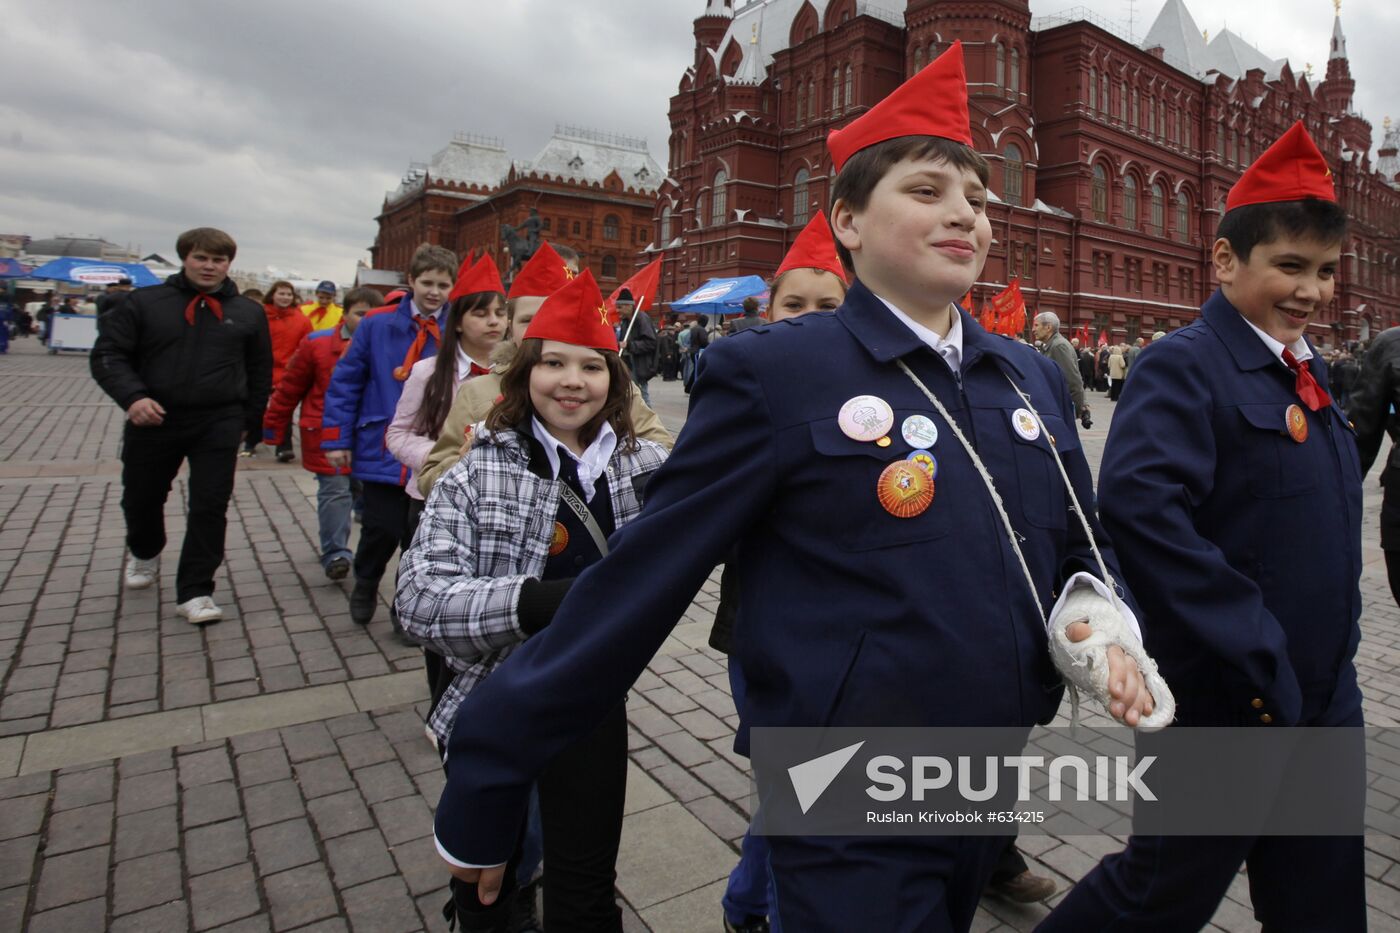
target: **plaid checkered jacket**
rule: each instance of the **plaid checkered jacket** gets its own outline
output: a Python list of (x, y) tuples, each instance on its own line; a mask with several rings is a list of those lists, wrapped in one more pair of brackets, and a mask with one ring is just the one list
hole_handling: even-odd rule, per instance
[[(412, 543), (400, 562), (395, 602), (401, 624), (413, 636), (443, 656), (456, 677), (429, 717), (429, 725), (445, 749), (461, 700), (527, 637), (518, 624), (517, 605), (524, 580), (542, 577), (559, 505), (559, 481), (553, 479), (543, 450), (529, 432), (507, 431), (492, 434), (479, 424), (474, 428), (475, 447), (432, 488)], [(668, 455), (664, 447), (638, 438), (636, 451), (617, 450), (608, 463), (607, 476), (617, 529), (635, 517), (641, 508), (634, 480), (658, 468)]]

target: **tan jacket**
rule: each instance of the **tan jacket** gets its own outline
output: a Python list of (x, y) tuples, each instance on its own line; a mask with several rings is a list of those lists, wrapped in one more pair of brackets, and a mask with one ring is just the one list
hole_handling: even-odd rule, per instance
[[(463, 447), (466, 428), (484, 420), (500, 394), (501, 376), (496, 372), (478, 376), (464, 383), (458, 391), (438, 438), (417, 478), (418, 488), (426, 499), (436, 481), (455, 465), (464, 454)], [(635, 387), (630, 387), (632, 423), (638, 437), (655, 442), (670, 451), (675, 441), (652, 410), (644, 403)]]
[(1120, 352), (1111, 352), (1108, 363), (1108, 374), (1111, 379), (1120, 380), (1125, 377), (1127, 367), (1124, 358)]

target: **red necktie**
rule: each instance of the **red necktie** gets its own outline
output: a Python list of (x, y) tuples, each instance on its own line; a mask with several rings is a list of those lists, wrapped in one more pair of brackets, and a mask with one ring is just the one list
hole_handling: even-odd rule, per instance
[(185, 310), (185, 318), (188, 325), (193, 326), (197, 309), (202, 302), (214, 315), (217, 320), (222, 321), (223, 316), (221, 302), (213, 296), (201, 293), (196, 295), (187, 306)]
[(1298, 361), (1289, 349), (1283, 348), (1282, 358), (1285, 363), (1296, 375), (1296, 391), (1303, 402), (1311, 411), (1317, 411), (1331, 404), (1330, 397), (1317, 382), (1311, 373), (1309, 366)]
[(471, 378), (477, 376), (489, 374), (491, 371), (489, 368), (483, 367), (473, 361), (470, 366), (469, 373), (467, 374), (467, 378)]
[(429, 334), (437, 341), (441, 339), (437, 319), (420, 315), (416, 319), (418, 330), (414, 340), (409, 349), (401, 366), (394, 371), (394, 378), (399, 381), (405, 381), (408, 377), (412, 368), (420, 359)]

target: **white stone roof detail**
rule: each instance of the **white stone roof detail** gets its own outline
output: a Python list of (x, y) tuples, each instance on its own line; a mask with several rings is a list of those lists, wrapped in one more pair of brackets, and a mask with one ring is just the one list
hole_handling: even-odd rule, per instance
[(1340, 21), (1340, 15), (1338, 14), (1335, 19), (1331, 45), (1329, 56), (1329, 60), (1336, 59), (1347, 59), (1346, 43), (1346, 39), (1343, 33)]
[(707, 0), (707, 6), (704, 16), (711, 16), (730, 17), (733, 15), (732, 6), (732, 0)]
[(1378, 149), (1385, 154), (1380, 154), (1376, 164), (1376, 171), (1390, 184), (1395, 187), (1400, 187), (1396, 181), (1396, 177), (1400, 172), (1400, 124), (1386, 126), (1383, 142)]
[(1213, 70), (1235, 79), (1243, 78), (1248, 70), (1258, 68), (1264, 72), (1266, 80), (1276, 80), (1286, 60), (1274, 60), (1246, 42), (1231, 30), (1223, 29), (1209, 44), (1205, 70)]
[(1164, 50), (1164, 59), (1197, 75), (1205, 72), (1203, 65), (1207, 57), (1207, 46), (1201, 30), (1182, 0), (1167, 0), (1148, 32), (1141, 46), (1145, 49), (1160, 47)]
[(731, 83), (743, 85), (759, 85), (766, 76), (766, 67), (762, 59), (760, 51), (760, 38), (762, 31), (762, 10), (757, 20), (753, 23), (751, 36), (748, 44), (745, 48), (744, 57), (734, 76), (730, 79)]
[[(751, 0), (748, 4), (737, 10), (733, 16), (733, 22), (713, 54), (716, 64), (731, 40), (747, 46), (753, 35), (754, 26), (760, 24), (756, 66), (765, 78), (775, 54), (787, 48), (793, 20), (809, 1), (821, 21), (825, 16), (831, 0)], [(901, 28), (905, 25), (903, 10), (895, 11), (866, 0), (856, 0), (856, 15), (868, 15)], [(904, 6), (895, 0), (883, 0), (891, 6)]]
[(615, 168), (625, 186), (649, 192), (656, 192), (666, 174), (651, 156), (645, 139), (602, 133), (578, 127), (558, 125), (553, 136), (532, 162), (516, 162), (517, 171), (558, 176), (570, 180), (600, 184)]

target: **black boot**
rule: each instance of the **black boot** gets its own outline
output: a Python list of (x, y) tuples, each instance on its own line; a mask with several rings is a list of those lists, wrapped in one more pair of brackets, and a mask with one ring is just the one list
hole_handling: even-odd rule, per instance
[(540, 927), (538, 913), (538, 893), (541, 883), (538, 879), (518, 889), (510, 911), (510, 933), (539, 933)]
[(407, 632), (402, 626), (395, 606), (391, 603), (389, 612), (392, 628), (400, 644), (407, 646), (419, 646), (420, 642)]
[(378, 600), (378, 581), (371, 581), (356, 579), (353, 589), (349, 597), (349, 608), (352, 621), (359, 625), (367, 625), (374, 617)]

